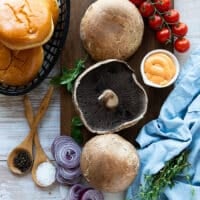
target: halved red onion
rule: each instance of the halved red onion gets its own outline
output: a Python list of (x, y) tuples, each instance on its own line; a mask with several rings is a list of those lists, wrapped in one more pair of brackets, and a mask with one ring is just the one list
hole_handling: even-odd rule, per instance
[(70, 179), (70, 180), (75, 178), (80, 177), (81, 173), (80, 167), (72, 169), (67, 169), (60, 167), (58, 167), (57, 170), (58, 170), (60, 175), (65, 179)]
[(72, 140), (68, 140), (67, 142), (63, 142), (62, 140), (58, 143), (56, 143), (54, 151), (55, 161), (56, 159), (57, 164), (66, 169), (76, 168), (80, 165), (80, 161), (81, 149), (77, 143)]
[(51, 146), (51, 151), (54, 158), (55, 158), (55, 149), (57, 145), (58, 144), (62, 143), (66, 143), (74, 139), (69, 136), (57, 136), (54, 140)]
[(93, 189), (89, 189), (91, 190), (87, 190), (86, 193), (85, 191), (80, 200), (104, 200), (104, 198), (103, 194), (99, 191)]
[(80, 184), (75, 184), (77, 185), (74, 185), (70, 188), (68, 198), (68, 200), (80, 200), (82, 195), (88, 190), (91, 189), (85, 186)]
[(81, 176), (71, 179), (66, 179), (62, 176), (63, 175), (59, 173), (59, 170), (57, 170), (56, 173), (56, 179), (58, 183), (66, 185), (72, 185), (76, 184), (80, 182)]

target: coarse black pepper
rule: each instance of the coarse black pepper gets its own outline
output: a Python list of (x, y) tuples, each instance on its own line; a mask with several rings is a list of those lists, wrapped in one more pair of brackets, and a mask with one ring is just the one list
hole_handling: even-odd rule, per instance
[(20, 170), (21, 172), (25, 172), (30, 168), (32, 164), (32, 160), (29, 153), (27, 151), (23, 150), (19, 151), (19, 152), (14, 159), (14, 166)]

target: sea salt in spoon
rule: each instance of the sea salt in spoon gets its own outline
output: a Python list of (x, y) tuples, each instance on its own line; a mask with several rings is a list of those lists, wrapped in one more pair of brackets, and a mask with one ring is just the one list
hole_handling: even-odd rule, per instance
[[(14, 174), (21, 175), (25, 174), (31, 169), (33, 161), (33, 154), (32, 150), (33, 142), (34, 135), (37, 129), (37, 127), (45, 113), (48, 107), (51, 97), (53, 93), (53, 87), (50, 87), (43, 99), (38, 110), (37, 116), (35, 118), (33, 124), (32, 122), (31, 130), (28, 135), (23, 142), (19, 145), (9, 154), (7, 163), (9, 168)], [(23, 152), (27, 154), (26, 157), (28, 158), (30, 162), (26, 169), (25, 167), (24, 170), (19, 170), (21, 169), (17, 168), (14, 162), (15, 162), (15, 158), (19, 155), (20, 152)], [(22, 161), (20, 162), (24, 162), (24, 157)], [(21, 158), (21, 157), (19, 158), (20, 160)]]
[[(36, 148), (36, 152), (32, 170), (32, 177), (34, 181), (36, 184), (37, 185), (41, 187), (47, 187), (51, 185), (55, 182), (55, 174), (56, 170), (54, 166), (51, 163), (47, 156), (43, 150), (39, 140), (38, 133), (37, 129), (35, 132), (34, 141), (34, 143)], [(32, 127), (32, 123), (34, 122), (34, 116), (31, 103), (29, 98), (27, 95), (25, 99), (24, 98), (25, 111), (25, 115), (28, 121), (30, 127)], [(38, 171), (38, 167), (40, 166), (41, 173), (39, 174), (38, 175), (41, 176), (41, 180), (43, 177), (43, 181), (46, 183), (41, 184), (43, 183), (39, 180), (38, 179), (37, 173)], [(47, 174), (49, 170), (45, 170), (44, 171), (45, 167), (47, 167), (51, 169), (50, 174)], [(42, 168), (44, 169), (41, 169)]]

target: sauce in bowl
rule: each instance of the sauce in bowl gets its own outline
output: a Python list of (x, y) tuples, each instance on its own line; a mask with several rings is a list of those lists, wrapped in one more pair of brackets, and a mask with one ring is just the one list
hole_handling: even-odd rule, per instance
[(176, 69), (175, 65), (173, 61), (167, 54), (163, 53), (156, 53), (151, 55), (146, 59), (146, 60), (144, 64), (144, 71), (147, 78), (151, 81), (156, 84), (163, 85), (165, 85), (170, 82), (170, 81), (174, 76), (176, 73)]
[(170, 52), (169, 51), (160, 49), (161, 50), (155, 50), (148, 53), (144, 58), (141, 64), (141, 69), (142, 77), (144, 81), (144, 83), (150, 86), (156, 87), (160, 88), (168, 86), (173, 83), (176, 79), (179, 73), (179, 64), (175, 56)]

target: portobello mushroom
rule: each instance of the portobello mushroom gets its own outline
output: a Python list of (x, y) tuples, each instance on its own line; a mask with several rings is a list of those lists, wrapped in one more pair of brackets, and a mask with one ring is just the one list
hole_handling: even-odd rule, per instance
[(73, 101), (83, 123), (88, 130), (94, 133), (103, 134), (112, 132), (113, 133), (132, 126), (142, 119), (147, 109), (147, 104), (148, 100), (146, 92), (136, 79), (134, 72), (131, 68), (126, 62), (119, 60), (114, 59), (110, 59), (105, 61), (99, 62), (85, 70), (78, 78), (75, 83), (73, 94)]
[(85, 144), (82, 151), (80, 163), (82, 173), (85, 178), (91, 186), (99, 190), (107, 192), (117, 192), (124, 191), (134, 180), (138, 172), (140, 162), (136, 150), (133, 145), (124, 139), (120, 136), (116, 134), (107, 134), (105, 135), (99, 135), (94, 137)]

